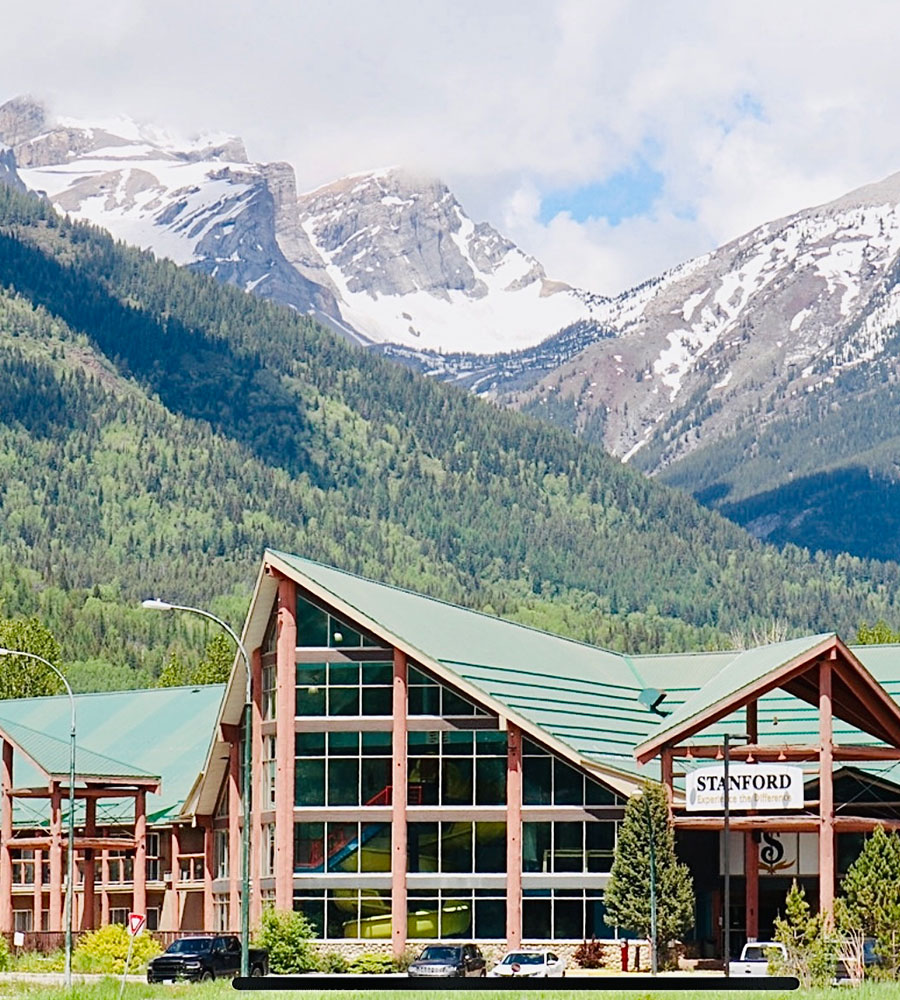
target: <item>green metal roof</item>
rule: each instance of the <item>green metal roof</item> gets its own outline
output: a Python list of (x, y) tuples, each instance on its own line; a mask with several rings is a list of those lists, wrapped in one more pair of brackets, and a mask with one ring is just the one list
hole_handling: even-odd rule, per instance
[[(224, 687), (220, 684), (76, 695), (77, 752), (93, 755), (87, 759), (105, 762), (103, 773), (111, 774), (113, 766), (135, 776), (160, 775), (160, 792), (147, 795), (147, 815), (150, 822), (165, 822), (175, 817), (205, 763)], [(9, 724), (49, 738), (39, 750), (47, 761), (53, 760), (56, 773), (68, 773), (68, 743), (70, 728), (70, 704), (67, 695), (0, 702), (0, 726)], [(133, 805), (129, 799), (111, 799), (98, 801), (98, 823), (129, 822), (133, 816)], [(16, 826), (47, 822), (46, 800), (16, 799), (14, 819)], [(46, 785), (46, 779), (18, 753), (14, 759), (14, 786)], [(75, 757), (78, 773), (85, 773), (79, 757)], [(82, 812), (81, 801), (76, 806), (76, 816)], [(59, 766), (63, 746), (65, 763)]]

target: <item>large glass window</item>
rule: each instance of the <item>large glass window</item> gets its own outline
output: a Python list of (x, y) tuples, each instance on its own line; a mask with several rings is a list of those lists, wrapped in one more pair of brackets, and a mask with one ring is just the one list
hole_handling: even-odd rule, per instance
[(296, 668), (295, 716), (351, 716), (392, 715), (392, 661), (342, 661), (327, 663), (297, 663)]
[(300, 806), (389, 805), (391, 800), (391, 732), (306, 732), (295, 734), (295, 806)]
[(506, 901), (501, 889), (446, 889), (442, 890), (409, 890), (407, 894), (407, 915), (408, 935), (409, 939), (462, 939), (503, 940), (506, 930)]
[(527, 872), (580, 872), (607, 873), (611, 870), (615, 849), (617, 822), (604, 820), (580, 822), (523, 822), (523, 870)]
[(407, 672), (408, 688), (408, 712), (410, 716), (423, 715), (431, 715), (449, 717), (468, 717), (488, 714), (465, 698), (430, 677), (420, 670), (410, 665)]
[(527, 805), (613, 805), (621, 803), (616, 795), (563, 760), (556, 758), (546, 750), (529, 740), (523, 740), (523, 803)]
[(441, 822), (409, 822), (407, 829), (408, 872), (476, 873), (502, 873), (506, 871), (506, 822), (445, 821)]
[(311, 923), (317, 937), (335, 940), (368, 938), (391, 939), (391, 895), (389, 891), (348, 888), (329, 889), (295, 892), (293, 900), (293, 910), (303, 913)]
[(565, 940), (614, 939), (617, 935), (616, 929), (605, 924), (605, 912), (602, 900), (602, 890), (562, 889), (525, 889), (523, 893), (523, 937), (525, 941), (550, 939)]
[(506, 778), (507, 762), (506, 733), (493, 730), (452, 730), (444, 732), (409, 732), (408, 737), (408, 803), (416, 805), (504, 805), (506, 800)]
[(389, 872), (391, 855), (391, 831), (389, 823), (339, 822), (294, 823), (294, 873), (327, 872), (357, 873), (362, 872)]
[(297, 599), (297, 647), (348, 648), (379, 647), (381, 644), (315, 604), (301, 597)]

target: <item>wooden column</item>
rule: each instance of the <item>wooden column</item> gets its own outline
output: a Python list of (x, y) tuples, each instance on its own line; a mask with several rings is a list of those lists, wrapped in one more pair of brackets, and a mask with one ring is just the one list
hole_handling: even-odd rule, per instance
[(756, 700), (748, 702), (745, 709), (746, 713), (746, 732), (750, 738), (749, 742), (754, 745), (758, 743), (758, 704)]
[(106, 926), (109, 922), (109, 915), (110, 911), (108, 886), (109, 882), (109, 851), (106, 849), (101, 849), (101, 909), (100, 926)]
[(229, 919), (229, 929), (233, 932), (240, 933), (240, 885), (241, 863), (240, 794), (239, 779), (241, 743), (237, 741), (230, 743), (229, 760), (228, 793), (228, 845)]
[(132, 908), (135, 913), (146, 915), (146, 835), (147, 831), (146, 812), (146, 793), (145, 789), (139, 789), (136, 794), (135, 803), (135, 838), (136, 846), (134, 860)]
[[(95, 879), (94, 862), (95, 850), (86, 848), (83, 853), (83, 882), (81, 930), (91, 930), (95, 928), (96, 921)], [(96, 836), (96, 799), (92, 796), (85, 799), (85, 836), (90, 837)]]
[(168, 914), (170, 926), (166, 926), (161, 929), (173, 931), (181, 929), (181, 893), (178, 888), (180, 872), (179, 856), (181, 852), (180, 839), (180, 825), (176, 823), (171, 827), (170, 840), (170, 860), (171, 882), (165, 890), (163, 912)]
[(252, 775), (251, 790), (251, 870), (250, 919), (251, 927), (257, 926), (260, 920), (262, 909), (260, 884), (262, 840), (262, 795), (263, 783), (262, 760), (263, 756), (262, 715), (262, 664), (261, 649), (257, 648), (251, 653), (252, 754), (251, 771)]
[(13, 827), (13, 801), (11, 793), (13, 786), (13, 746), (7, 741), (3, 741), (0, 768), (0, 932), (11, 932), (13, 927), (12, 884), (12, 860), (10, 843), (12, 839)]
[(832, 673), (832, 661), (826, 660), (819, 664), (819, 734), (820, 738), (819, 761), (819, 790), (820, 806), (819, 855), (820, 909), (829, 922), (833, 916), (835, 889), (835, 847), (834, 824), (833, 759)]
[(215, 874), (214, 842), (215, 844), (213, 816), (203, 819), (204, 851), (204, 890), (203, 913), (203, 929), (208, 932), (215, 929), (215, 915), (212, 884)]
[(35, 874), (32, 906), (33, 914), (33, 929), (39, 932), (42, 928), (43, 902), (43, 851), (37, 848), (34, 852)]
[(759, 934), (759, 846), (754, 831), (744, 831), (745, 911), (746, 932), (748, 940), (757, 939)]
[(674, 788), (673, 781), (673, 754), (671, 748), (664, 748), (661, 753), (661, 780), (666, 792), (668, 812), (671, 819), (673, 812)]
[(294, 748), (294, 723), (296, 708), (296, 654), (297, 638), (296, 615), (296, 584), (283, 576), (279, 581), (276, 685), (276, 811), (275, 905), (278, 910), (291, 910), (293, 905), (293, 826), (295, 753)]
[(54, 782), (51, 787), (51, 810), (50, 831), (51, 835), (50, 858), (49, 917), (48, 930), (53, 931), (62, 931), (62, 907), (63, 903), (62, 882), (62, 837), (61, 814), (61, 793), (60, 786)]
[(407, 934), (407, 870), (408, 866), (407, 785), (407, 712), (408, 706), (407, 657), (402, 651), (395, 649), (393, 657), (392, 730), (391, 821), (391, 862), (392, 884), (391, 919), (392, 948), (395, 957), (400, 958), (405, 951)]
[(508, 949), (520, 948), (522, 935), (522, 785), (522, 731), (512, 723), (507, 723), (507, 778), (506, 835), (507, 851), (506, 874), (506, 936)]

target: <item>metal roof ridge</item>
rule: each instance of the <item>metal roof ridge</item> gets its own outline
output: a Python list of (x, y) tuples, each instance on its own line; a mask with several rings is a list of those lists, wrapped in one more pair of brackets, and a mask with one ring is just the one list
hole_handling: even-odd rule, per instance
[[(175, 685), (164, 687), (155, 686), (132, 689), (119, 689), (108, 691), (73, 692), (73, 697), (77, 700), (82, 699), (123, 695), (135, 695), (178, 690), (220, 687), (224, 689), (226, 682), (216, 682), (208, 684), (193, 684)], [(0, 710), (4, 705), (14, 702), (23, 704), (27, 703), (44, 702), (61, 699), (68, 699), (68, 695), (64, 692), (59, 694), (28, 696), (30, 697), (0, 699)]]
[(490, 621), (498, 622), (554, 639), (584, 647), (591, 650), (606, 653), (623, 660), (626, 654), (590, 643), (584, 640), (575, 639), (506, 618), (460, 605), (448, 600), (434, 597), (347, 571), (315, 560), (273, 549), (266, 550), (281, 560), (297, 560), (308, 563), (326, 570), (356, 579), (375, 586), (396, 591), (409, 596), (439, 604), (452, 609), (480, 616)]

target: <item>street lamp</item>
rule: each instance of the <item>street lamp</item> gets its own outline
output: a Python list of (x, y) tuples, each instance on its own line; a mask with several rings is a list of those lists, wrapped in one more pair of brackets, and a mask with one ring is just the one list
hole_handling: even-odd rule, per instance
[(645, 793), (644, 798), (649, 840), (650, 890), (651, 930), (651, 974), (656, 976), (658, 969), (657, 939), (658, 935), (657, 924), (657, 898), (654, 827), (650, 807), (649, 796)]
[(244, 660), (246, 675), (244, 713), (244, 737), (242, 779), (242, 804), (243, 818), (241, 844), (242, 853), (241, 862), (242, 883), (241, 906), (241, 977), (249, 977), (249, 893), (250, 871), (250, 795), (251, 773), (251, 664), (246, 649), (235, 631), (224, 621), (208, 611), (193, 607), (174, 604), (157, 599), (147, 599), (142, 602), (142, 608), (161, 611), (182, 611), (192, 613), (208, 619), (219, 625), (234, 641)]
[(735, 734), (725, 733), (723, 737), (724, 748), (723, 771), (723, 825), (724, 899), (724, 968), (725, 976), (729, 977), (730, 945), (730, 817), (729, 782), (730, 741), (751, 742), (751, 736), (747, 734)]
[(67, 865), (67, 886), (65, 904), (65, 985), (70, 990), (72, 983), (72, 939), (75, 841), (75, 823), (74, 819), (75, 805), (76, 716), (74, 695), (68, 682), (59, 669), (46, 659), (36, 654), (25, 651), (0, 648), (0, 656), (22, 656), (39, 662), (50, 668), (61, 679), (69, 698), (71, 711), (70, 742), (68, 838)]

